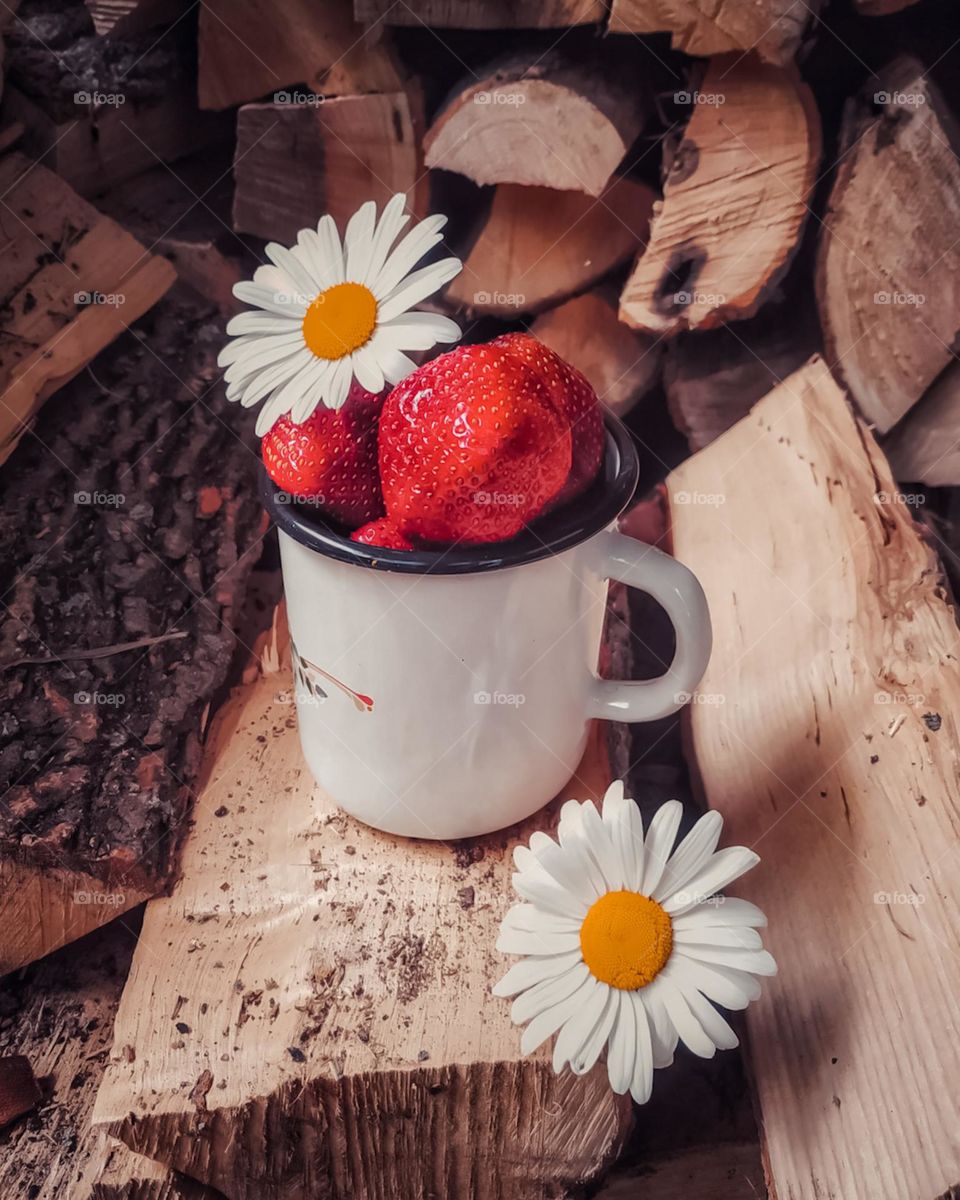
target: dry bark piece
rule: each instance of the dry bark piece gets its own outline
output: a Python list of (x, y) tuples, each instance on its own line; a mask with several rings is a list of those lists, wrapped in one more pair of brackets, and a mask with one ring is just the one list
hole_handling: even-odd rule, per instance
[(423, 142), (426, 166), (457, 172), (480, 184), (512, 183), (582, 191), (598, 197), (642, 128), (646, 104), (643, 89), (638, 86), (635, 60), (629, 67), (612, 56), (606, 64), (598, 56), (574, 63), (556, 53), (513, 55), (492, 64), (482, 74), (454, 95), (434, 121)]
[(915, 403), (953, 357), (954, 342), (960, 328), (960, 165), (956, 157), (960, 134), (940, 94), (917, 60), (902, 57), (881, 73), (861, 100), (850, 102), (845, 113), (841, 157), (819, 245), (816, 288), (828, 360), (866, 418), (884, 433)]
[(354, 0), (354, 15), (359, 22), (401, 25), (448, 27), (470, 29), (558, 28), (603, 21), (606, 17), (606, 0), (404, 0), (403, 4), (392, 0)]
[(446, 301), (484, 313), (514, 317), (520, 312), (537, 312), (585, 290), (632, 255), (646, 239), (654, 197), (647, 185), (617, 176), (598, 200), (577, 192), (566, 192), (508, 184), (498, 185), (489, 210), (461, 271), (446, 291)]
[(28, 1058), (22, 1055), (0, 1056), (0, 1129), (36, 1107), (41, 1098), (41, 1092)]
[(351, 0), (284, 0), (281, 18), (273, 0), (206, 0), (199, 8), (199, 103), (202, 108), (223, 109), (301, 84), (306, 93), (389, 92), (400, 90), (403, 77), (390, 49), (382, 36), (368, 34), (353, 18)]
[(882, 444), (896, 478), (903, 482), (918, 482), (933, 486), (955, 486), (960, 484), (960, 363), (950, 362), (918, 403), (891, 431)]
[(811, 0), (798, 6), (790, 0), (759, 0), (755, 3), (719, 3), (715, 0), (612, 0), (609, 30), (614, 33), (638, 33), (671, 32), (673, 47), (695, 56), (712, 56), (734, 51), (755, 51), (762, 61), (782, 66), (791, 61), (799, 45), (808, 22), (819, 7), (819, 0)]
[[(494, 949), (496, 927), (511, 901), (512, 848), (534, 828), (550, 824), (544, 813), (509, 832), (455, 844), (419, 842), (382, 835), (346, 816), (314, 785), (303, 768), (291, 702), (285, 622), (280, 622), (263, 649), (264, 672), (223, 707), (208, 738), (209, 774), (185, 848), (182, 878), (169, 899), (148, 906), (132, 973), (115, 1024), (115, 1042), (139, 1047), (134, 1063), (115, 1055), (97, 1097), (93, 1121), (134, 1149), (219, 1189), (234, 1200), (301, 1200), (319, 1194), (360, 1199), (441, 1191), (462, 1200), (488, 1196), (488, 1165), (496, 1161), (499, 1194), (520, 1200), (581, 1186), (596, 1177), (618, 1151), (630, 1120), (629, 1105), (611, 1094), (602, 1064), (586, 1077), (554, 1076), (546, 1050), (522, 1060), (508, 1005), (489, 996), (490, 985), (506, 964)], [(598, 793), (610, 775), (597, 734), (573, 788), (577, 795)], [(208, 1070), (213, 1079), (201, 1113), (187, 1095)], [(172, 1042), (172, 1014), (190, 1030)], [(410, 1136), (393, 1136), (400, 1113)], [(459, 898), (473, 887), (474, 905), (465, 908)], [(509, 1095), (509, 1121), (497, 1118)]]
[(747, 414), (756, 401), (809, 360), (819, 348), (820, 337), (815, 314), (802, 298), (791, 298), (782, 302), (765, 305), (753, 319), (713, 330), (682, 334), (668, 344), (664, 368), (664, 385), (673, 422), (686, 438), (692, 450), (702, 449)]
[(196, 112), (187, 21), (159, 37), (154, 30), (122, 37), (99, 38), (85, 6), (65, 6), (54, 12), (32, 12), (14, 22), (7, 35), (7, 88), (3, 99), (6, 118), (24, 123), (24, 149), (62, 177), (81, 195), (91, 196), (162, 162), (172, 162), (232, 134), (230, 118)]
[[(949, 1034), (960, 982), (960, 964), (942, 949), (954, 938), (960, 883), (954, 864), (957, 718), (960, 696), (955, 612), (941, 589), (938, 563), (901, 502), (883, 455), (820, 359), (814, 360), (763, 399), (745, 419), (667, 479), (674, 551), (700, 578), (710, 603), (715, 635), (713, 656), (698, 691), (722, 701), (689, 708), (691, 760), (709, 804), (725, 815), (724, 843), (756, 846), (764, 861), (737, 886), (769, 917), (769, 946), (780, 968), (746, 1016), (769, 1190), (777, 1196), (842, 1196), (846, 1200), (942, 1196), (960, 1179), (954, 1112), (938, 1104), (960, 1070), (960, 1055)], [(915, 1083), (915, 1102), (892, 1103), (907, 1078)], [(877, 1003), (878, 977), (895, 1004)]]
[[(234, 645), (232, 623), (262, 536), (252, 447), (233, 431), (237, 411), (228, 409), (214, 364), (223, 328), (206, 306), (170, 300), (155, 313), (44, 407), (34, 436), (25, 438), (0, 475), (0, 567), (9, 587), (0, 625), (0, 663), (54, 655), (56, 662), (6, 667), (0, 676), (0, 974), (93, 929), (168, 885), (175, 867), (177, 844), (197, 768), (205, 712), (224, 679)], [(60, 659), (58, 652), (115, 645), (173, 631), (189, 635), (109, 656)], [(196, 497), (203, 487), (217, 487), (223, 500), (216, 513), (200, 512)]]
[(625, 287), (621, 300), (620, 318), (633, 327), (671, 336), (684, 329), (707, 328), (753, 315), (785, 271), (798, 244), (819, 159), (819, 120), (811, 93), (794, 70), (778, 70), (748, 56), (712, 59), (698, 89), (692, 92), (693, 111), (666, 178), (663, 198), (654, 215), (649, 242)]
[(3, 225), (7, 242), (0, 262), (3, 338), (0, 344), (0, 464), (10, 455), (40, 405), (159, 299), (176, 278), (170, 263), (148, 253), (139, 242), (77, 195), (53, 173), (16, 152), (0, 159), (0, 190), (4, 197)]
[(540, 315), (531, 327), (531, 333), (580, 370), (592, 384), (602, 402), (617, 415), (624, 416), (654, 385), (659, 376), (663, 346), (653, 337), (630, 329), (617, 319), (616, 296), (603, 288), (574, 298)]
[(330, 212), (342, 226), (363, 202), (372, 199), (382, 206), (395, 192), (405, 192), (414, 211), (423, 211), (426, 179), (422, 176), (416, 131), (419, 126), (418, 105), (404, 92), (336, 98), (319, 105), (295, 104), (254, 104), (242, 106), (238, 114), (233, 223), (237, 230), (288, 243), (293, 242), (302, 227), (315, 226), (319, 214)]

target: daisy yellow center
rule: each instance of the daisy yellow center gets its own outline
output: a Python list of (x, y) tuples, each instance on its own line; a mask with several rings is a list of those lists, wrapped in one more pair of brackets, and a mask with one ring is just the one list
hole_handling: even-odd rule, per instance
[(340, 359), (358, 349), (368, 341), (376, 326), (377, 302), (371, 291), (364, 285), (352, 282), (344, 282), (325, 289), (311, 303), (303, 319), (302, 330), (306, 346), (317, 357), (329, 360)]
[(617, 989), (634, 990), (649, 985), (669, 960), (673, 943), (672, 923), (669, 916), (659, 904), (647, 897), (634, 892), (622, 890), (607, 893), (594, 902), (583, 920), (580, 932), (581, 950), (584, 962), (594, 977)]

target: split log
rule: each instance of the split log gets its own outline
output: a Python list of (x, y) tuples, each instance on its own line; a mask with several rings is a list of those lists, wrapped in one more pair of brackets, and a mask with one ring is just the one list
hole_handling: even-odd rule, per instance
[(233, 622), (262, 537), (251, 441), (235, 434), (236, 410), (227, 411), (215, 364), (223, 329), (209, 309), (171, 300), (103, 357), (44, 407), (34, 436), (26, 437), (0, 474), (0, 566), (9, 586), (0, 625), (0, 957), (0, 974), (39, 956), (103, 923), (169, 885), (197, 764), (206, 711), (224, 680), (234, 645)]
[(488, 213), (465, 259), (463, 271), (452, 282), (445, 293), (447, 301), (478, 312), (513, 318), (521, 312), (537, 312), (587, 289), (630, 256), (646, 241), (654, 197), (647, 185), (617, 176), (598, 200), (577, 192), (564, 192), (506, 184), (497, 187)]
[(41, 1100), (41, 1093), (29, 1059), (23, 1055), (0, 1056), (0, 1130), (18, 1118), (33, 1110)]
[(668, 477), (674, 550), (704, 583), (715, 627), (715, 648), (695, 704), (688, 710), (692, 758), (707, 800), (725, 817), (725, 841), (755, 846), (764, 859), (741, 886), (769, 917), (769, 944), (780, 968), (746, 1016), (770, 1192), (781, 1197), (843, 1196), (845, 1200), (935, 1200), (960, 1180), (954, 1109), (942, 1103), (960, 1070), (960, 1049), (949, 1035), (960, 983), (960, 963), (943, 949), (954, 944), (960, 885), (953, 859), (957, 804), (956, 742), (960, 691), (955, 613), (940, 588), (938, 564), (897, 495), (887, 463), (864, 424), (854, 417), (823, 362), (816, 358), (758, 404), (751, 415)]
[(792, 297), (784, 301), (765, 305), (754, 319), (704, 332), (682, 334), (668, 344), (664, 368), (664, 385), (672, 419), (694, 451), (702, 449), (745, 416), (756, 402), (819, 351), (820, 336), (815, 313), (802, 297)]
[(951, 361), (920, 401), (892, 430), (883, 445), (895, 477), (902, 482), (923, 483), (932, 486), (960, 486), (960, 363)]
[(666, 177), (663, 199), (654, 215), (649, 244), (637, 263), (621, 297), (621, 319), (635, 327), (671, 336), (684, 329), (707, 328), (753, 315), (783, 275), (798, 244), (820, 154), (819, 117), (810, 91), (793, 70), (780, 70), (760, 63), (752, 56), (712, 59), (700, 86), (690, 94), (694, 109)]
[(7, 33), (7, 84), (3, 100), (6, 118), (24, 124), (23, 148), (63, 178), (81, 195), (91, 196), (160, 163), (174, 161), (230, 135), (230, 117), (197, 113), (189, 61), (186, 22), (159, 39), (153, 31), (118, 39), (97, 37), (88, 11), (81, 5), (48, 13), (41, 10), (15, 22)]
[(662, 343), (651, 336), (633, 331), (618, 320), (615, 294), (602, 289), (581, 295), (539, 316), (531, 327), (530, 332), (579, 369), (592, 384), (602, 402), (621, 418), (652, 389), (659, 376), (662, 354)]
[[(133, 969), (116, 1018), (115, 1044), (137, 1046), (135, 1061), (114, 1054), (97, 1098), (93, 1121), (134, 1149), (221, 1190), (233, 1200), (304, 1200), (310, 1196), (373, 1198), (427, 1195), (527, 1198), (568, 1194), (596, 1177), (620, 1148), (630, 1119), (629, 1106), (610, 1092), (602, 1065), (585, 1077), (554, 1076), (546, 1051), (521, 1060), (517, 1030), (488, 990), (504, 965), (494, 946), (497, 925), (509, 904), (513, 845), (556, 819), (556, 805), (508, 833), (452, 844), (402, 840), (375, 832), (339, 811), (312, 782), (303, 766), (293, 713), (285, 621), (264, 645), (263, 672), (235, 694), (219, 714), (210, 736), (210, 767), (184, 854), (182, 878), (169, 899), (148, 906)], [(596, 795), (610, 775), (596, 737), (572, 791)]]
[(643, 1161), (639, 1166), (613, 1172), (606, 1183), (595, 1196), (595, 1200), (757, 1200), (764, 1195), (762, 1166), (759, 1145), (755, 1141), (703, 1145), (688, 1149), (672, 1156)]
[(284, 242), (292, 242), (301, 228), (315, 225), (320, 214), (330, 212), (342, 226), (363, 202), (372, 199), (382, 206), (397, 191), (407, 193), (408, 202), (416, 213), (424, 209), (426, 180), (421, 170), (417, 136), (420, 115), (406, 92), (338, 98), (319, 104), (284, 103), (244, 105), (238, 114), (233, 223), (237, 230)]
[(790, 0), (763, 0), (748, 4), (720, 4), (709, 0), (612, 0), (609, 30), (613, 33), (653, 33), (663, 31), (671, 33), (673, 47), (693, 56), (714, 56), (733, 51), (755, 51), (763, 62), (784, 66), (793, 59), (809, 20), (819, 7), (819, 0), (797, 6)]
[(638, 84), (636, 65), (610, 55), (607, 62), (596, 56), (574, 63), (553, 52), (546, 54), (512, 55), (489, 66), (480, 77), (455, 94), (435, 119), (423, 142), (426, 166), (457, 172), (481, 185), (511, 183), (580, 191), (599, 197), (642, 128), (646, 106), (644, 91)]
[(391, 0), (354, 0), (354, 13), (358, 21), (370, 24), (381, 22), (392, 25), (430, 26), (469, 29), (559, 28), (600, 22), (606, 19), (606, 0), (405, 0), (401, 3)]
[(273, 0), (205, 0), (199, 10), (199, 104), (204, 109), (221, 109), (283, 91), (291, 85), (302, 85), (307, 93), (392, 92), (402, 89), (402, 72), (384, 38), (368, 34), (353, 18), (351, 0), (284, 0), (281, 19)]
[(189, 0), (84, 0), (98, 35), (104, 36), (109, 35), (119, 36), (142, 32), (175, 22), (189, 10)]
[(155, 252), (171, 261), (180, 280), (226, 313), (232, 314), (243, 307), (232, 293), (233, 286), (250, 275), (246, 248), (221, 214), (229, 213), (233, 200), (232, 168), (229, 157), (207, 154), (179, 162), (175, 174), (163, 165), (141, 174), (95, 199), (100, 208)]
[(53, 173), (16, 152), (0, 159), (0, 191), (4, 198), (0, 222), (6, 247), (0, 261), (0, 279), (2, 340), (0, 346), (0, 464), (10, 455), (43, 401), (78, 372), (166, 292), (176, 275), (167, 262), (148, 253), (137, 240), (78, 196)]
[(960, 323), (960, 162), (960, 134), (940, 94), (919, 62), (903, 57), (879, 74), (862, 100), (850, 102), (845, 113), (840, 162), (819, 244), (817, 294), (828, 359), (836, 375), (844, 382), (864, 416), (884, 433), (915, 403), (952, 358)]

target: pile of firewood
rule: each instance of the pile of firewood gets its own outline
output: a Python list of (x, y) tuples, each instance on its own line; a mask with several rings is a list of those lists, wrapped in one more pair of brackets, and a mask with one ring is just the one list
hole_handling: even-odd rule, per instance
[[(825, 529), (835, 517), (830, 489), (845, 489), (866, 512), (885, 469), (918, 489), (960, 484), (960, 17), (948, 0), (12, 0), (0, 5), (0, 974), (16, 970), (167, 891), (188, 866), (176, 907), (149, 906), (140, 954), (108, 1049), (131, 946), (98, 945), (109, 972), (92, 973), (81, 951), (68, 946), (83, 1000), (56, 999), (63, 1060), (50, 1052), (54, 1094), (82, 1146), (78, 1157), (52, 1165), (45, 1142), (0, 1149), (0, 1192), (6, 1197), (570, 1196), (599, 1176), (622, 1148), (630, 1115), (595, 1085), (557, 1082), (500, 1042), (506, 1016), (473, 1028), (491, 969), (473, 943), (491, 944), (511, 841), (427, 855), (416, 868), (321, 814), (290, 759), (296, 754), (290, 711), (277, 711), (279, 648), (270, 668), (203, 746), (230, 672), (247, 583), (266, 532), (256, 497), (256, 447), (242, 414), (228, 408), (215, 364), (233, 288), (262, 262), (265, 241), (289, 242), (329, 211), (341, 224), (365, 201), (404, 192), (413, 213), (446, 212), (450, 218), (443, 253), (460, 256), (464, 271), (432, 303), (459, 320), (467, 341), (526, 327), (579, 367), (642, 443), (646, 488), (764, 403), (727, 443), (674, 475), (668, 491), (678, 546), (723, 596), (778, 549), (759, 536), (756, 549), (716, 565), (707, 550), (731, 534), (712, 508), (709, 521), (693, 520), (690, 498), (729, 488), (743, 550), (756, 478), (772, 492), (794, 478), (786, 517), (800, 523), (806, 503)], [(370, 896), (361, 861), (376, 861), (397, 910), (367, 914), (356, 943), (406, 976), (410, 996), (339, 990), (351, 953), (324, 969), (302, 952), (300, 921), (330, 877), (332, 854), (352, 916), (330, 918), (330, 946), (351, 941), (350, 924)], [(35, 1056), (44, 1003), (0, 990), (0, 1051)], [(0, 1126), (49, 1100), (23, 1058), (0, 1059)], [(879, 558), (890, 537), (906, 546), (901, 564), (905, 588), (928, 562), (900, 512), (870, 534)], [(456, 976), (456, 1033), (437, 1050), (411, 996), (438, 1007)], [(776, 1138), (804, 1114), (765, 1120), (784, 1195), (814, 1196)], [(724, 803), (723, 754), (700, 731), (703, 774)], [(274, 847), (267, 788), (283, 779), (289, 823)], [(448, 906), (433, 937), (406, 927), (437, 896)], [(758, 1162), (755, 1132), (731, 1120), (737, 1164)], [(151, 1059), (133, 1046), (152, 1020), (172, 1022)], [(492, 1115), (509, 1087), (522, 1098), (506, 1135)], [(810, 454), (810, 481), (776, 448), (788, 437)], [(98, 1048), (92, 1067), (73, 1046), (96, 1013)], [(851, 568), (850, 592), (866, 612), (870, 572)], [(473, 1129), (467, 1152), (445, 1144), (450, 1122)], [(304, 861), (275, 880), (288, 834)], [(221, 1059), (210, 1068), (194, 1044), (209, 1044), (227, 1029)], [(763, 1102), (782, 1101), (782, 1080), (758, 1073)], [(805, 547), (811, 571), (829, 572), (836, 553)], [(266, 909), (275, 940), (270, 954), (254, 950)], [(816, 474), (828, 446), (841, 446), (835, 477)], [(924, 594), (931, 628), (949, 624), (936, 596)], [(279, 1061), (262, 1062), (265, 1039), (282, 1036)], [(496, 1189), (483, 1155), (506, 1155)], [(39, 985), (58, 995), (50, 966), (35, 968)], [(249, 661), (253, 637), (241, 633), (240, 660)], [(91, 1128), (93, 1097), (112, 1058)], [(9, 1016), (22, 1003), (31, 1033)]]

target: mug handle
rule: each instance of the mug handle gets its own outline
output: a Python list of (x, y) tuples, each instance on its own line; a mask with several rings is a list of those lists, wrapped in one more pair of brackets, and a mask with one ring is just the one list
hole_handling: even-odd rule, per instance
[(614, 531), (607, 531), (597, 538), (598, 568), (604, 578), (623, 583), (647, 593), (664, 608), (675, 630), (677, 650), (670, 666), (663, 676), (643, 681), (620, 681), (597, 679), (590, 697), (591, 716), (623, 722), (651, 721), (671, 715), (686, 703), (704, 674), (712, 647), (712, 629), (705, 595), (699, 581), (688, 568), (669, 555), (648, 544)]

